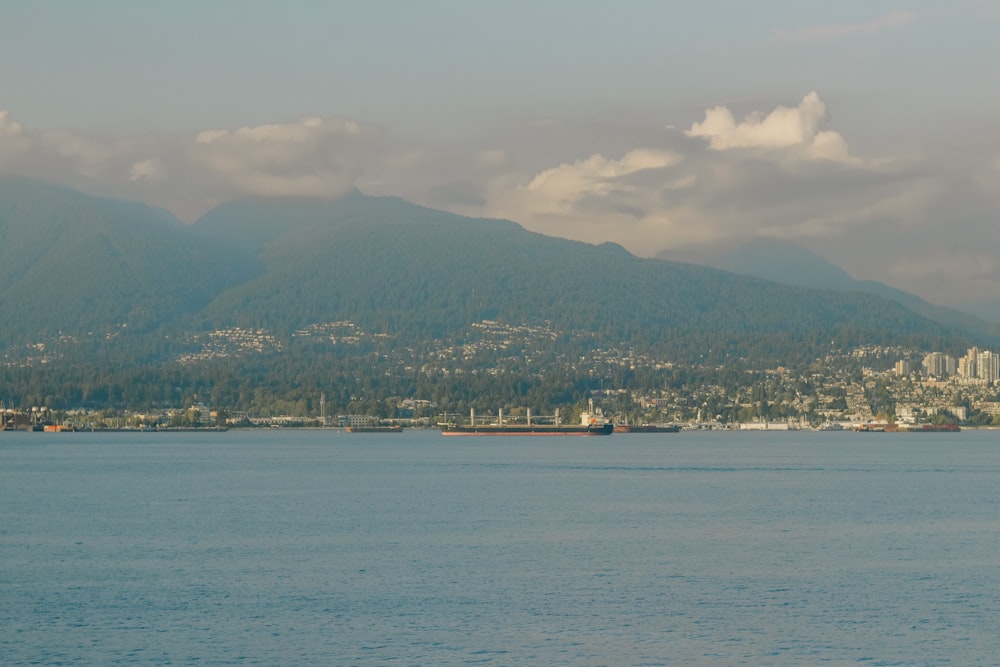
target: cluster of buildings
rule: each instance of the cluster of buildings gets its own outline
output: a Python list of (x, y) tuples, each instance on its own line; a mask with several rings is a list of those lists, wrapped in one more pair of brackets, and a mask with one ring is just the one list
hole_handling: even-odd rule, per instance
[(956, 377), (971, 381), (992, 382), (1000, 379), (1000, 354), (972, 346), (965, 355), (959, 358), (940, 352), (933, 352), (925, 355), (918, 368), (914, 361), (906, 359), (898, 361), (895, 366), (896, 377), (905, 377), (919, 370), (928, 378), (943, 379)]
[(214, 359), (237, 356), (244, 353), (261, 353), (271, 351), (281, 351), (282, 347), (280, 342), (266, 330), (232, 327), (193, 336), (188, 341), (200, 346), (199, 350), (182, 354), (175, 360), (182, 365), (189, 365)]

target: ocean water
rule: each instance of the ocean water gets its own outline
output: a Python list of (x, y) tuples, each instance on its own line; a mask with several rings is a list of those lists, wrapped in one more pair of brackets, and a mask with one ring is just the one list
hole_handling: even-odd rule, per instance
[(1000, 663), (1000, 431), (940, 434), (772, 433), (680, 433), (581, 438), (444, 438), (434, 432), (351, 434), (334, 431), (269, 430), (198, 434), (0, 433), (0, 664), (353, 665), (983, 665)]

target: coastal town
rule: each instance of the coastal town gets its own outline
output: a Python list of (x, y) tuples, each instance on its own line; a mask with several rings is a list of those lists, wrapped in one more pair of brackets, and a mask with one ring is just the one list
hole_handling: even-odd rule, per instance
[[(818, 360), (803, 372), (780, 367), (758, 372), (742, 371), (749, 381), (730, 376), (724, 381), (663, 388), (614, 387), (611, 381), (623, 369), (630, 371), (670, 368), (671, 363), (617, 350), (598, 350), (588, 361), (609, 370), (575, 409), (577, 417), (585, 400), (595, 401), (609, 419), (617, 423), (671, 424), (683, 429), (779, 430), (874, 430), (939, 427), (987, 427), (1000, 425), (1000, 353), (972, 347), (960, 357), (940, 352), (923, 354), (897, 347), (866, 346)], [(0, 401), (3, 428), (31, 430), (170, 430), (250, 428), (324, 428), (357, 429), (392, 424), (408, 428), (433, 427), (456, 411), (456, 406), (440, 404), (419, 396), (395, 397), (380, 414), (328, 411), (324, 394), (309, 405), (289, 413), (262, 414), (194, 399), (180, 405), (147, 410), (66, 408), (19, 405), (15, 400)], [(433, 373), (461, 373), (461, 369), (448, 367), (450, 362), (475, 356), (482, 348), (523, 350), (526, 341), (551, 339), (553, 332), (537, 327), (512, 327), (489, 321), (476, 325), (484, 339), (456, 348), (442, 348), (430, 356), (438, 360), (423, 370)], [(259, 353), (280, 348), (280, 343), (264, 331), (232, 331), (206, 333), (203, 352), (177, 361), (188, 365), (215, 355)], [(368, 337), (347, 321), (295, 332), (298, 338), (321, 337), (334, 344), (349, 345)], [(531, 406), (510, 406), (504, 411), (513, 418), (531, 410)]]

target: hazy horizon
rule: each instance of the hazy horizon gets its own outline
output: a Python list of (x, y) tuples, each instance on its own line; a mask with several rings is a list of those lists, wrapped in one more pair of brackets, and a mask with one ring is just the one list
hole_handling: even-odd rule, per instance
[(122, 2), (23, 4), (5, 6), (0, 41), (4, 86), (0, 94), (0, 170), (65, 184), (86, 192), (143, 201), (192, 221), (218, 203), (246, 195), (338, 196), (354, 186), (369, 195), (390, 195), (465, 215), (511, 219), (534, 231), (596, 243), (614, 240), (640, 256), (770, 236), (806, 246), (859, 279), (878, 280), (946, 305), (988, 299), (1000, 293), (1000, 270), (996, 250), (1000, 176), (1000, 138), (993, 129), (1000, 101), (987, 82), (1000, 57), (992, 43), (1000, 11), (987, 2), (850, 3), (836, 5), (760, 3), (510, 3), (500, 6), (453, 2), (397, 3), (182, 3), (152, 7)]

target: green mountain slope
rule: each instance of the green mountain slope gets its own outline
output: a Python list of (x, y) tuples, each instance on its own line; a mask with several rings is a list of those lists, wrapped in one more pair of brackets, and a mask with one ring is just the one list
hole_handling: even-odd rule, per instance
[(17, 177), (0, 177), (0, 296), (5, 322), (0, 332), (0, 342), (27, 340), (59, 331), (76, 334), (122, 324), (145, 331), (171, 322), (183, 314), (197, 311), (222, 290), (253, 275), (253, 263), (235, 252), (197, 238), (163, 211), (139, 204), (86, 196), (70, 189)]
[(995, 347), (999, 339), (979, 331), (974, 336), (871, 294), (795, 287), (692, 264), (637, 258), (615, 244), (592, 245), (534, 234), (509, 221), (467, 218), (394, 200), (353, 193), (337, 201), (310, 199), (241, 200), (220, 206), (192, 225), (182, 225), (164, 212), (135, 203), (108, 200), (25, 179), (2, 178), (0, 186), (0, 395), (31, 405), (174, 405), (207, 398), (229, 405), (301, 410), (321, 393), (344, 410), (383, 410), (393, 397), (420, 396), (439, 404), (495, 405), (529, 396), (535, 407), (573, 403), (600, 378), (624, 387), (632, 358), (648, 387), (668, 381), (685, 386), (698, 374), (716, 372), (742, 377), (744, 370), (800, 364), (869, 344), (958, 352), (971, 343)]
[(747, 356), (799, 358), (820, 353), (834, 341), (842, 345), (901, 342), (909, 339), (935, 340), (954, 335), (955, 330), (871, 295), (823, 292), (776, 284), (694, 265), (636, 258), (613, 245), (595, 246), (532, 234), (512, 222), (466, 218), (412, 205), (397, 199), (365, 197), (356, 192), (342, 201), (294, 200), (237, 203), (215, 210), (193, 226), (193, 232), (231, 237), (253, 238), (265, 273), (220, 295), (203, 314), (213, 325), (273, 328), (284, 335), (307, 324), (347, 320), (408, 342), (459, 335), (470, 323), (488, 318), (514, 323), (546, 323), (560, 331), (592, 332), (595, 345), (628, 344), (680, 358), (720, 360)]
[[(784, 284), (810, 288), (870, 294), (892, 301), (924, 317), (974, 337), (1000, 339), (1000, 323), (989, 322), (963, 311), (930, 303), (915, 295), (879, 282), (856, 280), (843, 270), (812, 251), (790, 242), (773, 239), (757, 239), (734, 248), (710, 253), (701, 257), (699, 263), (733, 273), (760, 278)], [(675, 255), (662, 252), (658, 257), (668, 260)]]

